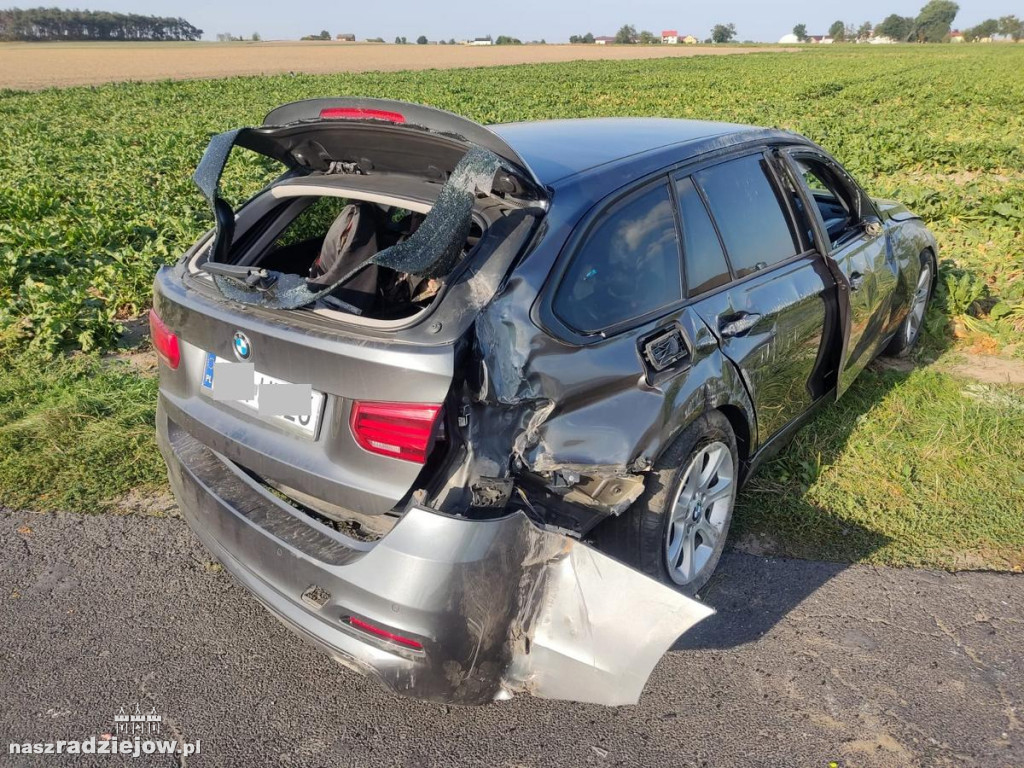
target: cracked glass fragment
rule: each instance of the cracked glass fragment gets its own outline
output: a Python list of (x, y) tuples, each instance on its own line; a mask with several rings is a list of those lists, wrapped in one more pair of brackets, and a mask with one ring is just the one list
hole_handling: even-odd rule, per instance
[(219, 193), (219, 182), (229, 155), (239, 135), (243, 132), (251, 130), (247, 128), (240, 128), (218, 134), (212, 137), (193, 175), (194, 182), (209, 202), (213, 204)]

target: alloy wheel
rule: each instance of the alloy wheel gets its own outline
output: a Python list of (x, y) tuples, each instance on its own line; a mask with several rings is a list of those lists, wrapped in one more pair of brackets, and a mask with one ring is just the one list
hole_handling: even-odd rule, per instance
[(702, 447), (693, 457), (683, 474), (676, 495), (666, 533), (665, 552), (667, 570), (675, 583), (684, 585), (696, 580), (713, 561), (713, 556), (722, 537), (735, 496), (735, 467), (731, 451), (725, 443), (715, 441)]

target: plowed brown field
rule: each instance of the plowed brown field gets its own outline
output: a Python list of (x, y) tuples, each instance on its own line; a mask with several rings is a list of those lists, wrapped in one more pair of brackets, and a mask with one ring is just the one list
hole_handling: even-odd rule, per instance
[(0, 88), (34, 90), (54, 86), (88, 85), (114, 81), (206, 78), (291, 72), (318, 73), (437, 69), (596, 59), (639, 59), (749, 53), (762, 50), (794, 50), (775, 47), (701, 46), (553, 45), (491, 46), (392, 45), (328, 42), (244, 42), (232, 43), (0, 43)]

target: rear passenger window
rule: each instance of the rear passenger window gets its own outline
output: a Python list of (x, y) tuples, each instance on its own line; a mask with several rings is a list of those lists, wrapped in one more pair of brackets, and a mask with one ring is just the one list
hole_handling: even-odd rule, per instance
[(730, 280), (729, 268), (717, 234), (703, 202), (691, 178), (684, 178), (677, 182), (677, 195), (681, 211), (683, 238), (683, 247), (687, 293), (691, 297), (724, 285)]
[(737, 278), (780, 262), (795, 255), (799, 249), (774, 187), (767, 174), (763, 159), (760, 155), (751, 155), (714, 166), (694, 174), (697, 184), (703, 189)]
[(680, 259), (678, 239), (672, 201), (667, 183), (661, 183), (626, 199), (603, 214), (573, 258), (555, 295), (554, 309), (559, 318), (578, 331), (589, 332), (601, 330), (643, 315), (681, 299)]

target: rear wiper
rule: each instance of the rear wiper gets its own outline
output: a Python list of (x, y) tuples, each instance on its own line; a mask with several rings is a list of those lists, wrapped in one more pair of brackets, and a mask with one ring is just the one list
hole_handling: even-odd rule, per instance
[(208, 273), (226, 278), (239, 283), (248, 288), (263, 291), (267, 290), (275, 284), (280, 276), (278, 272), (270, 272), (263, 268), (225, 264), (207, 261), (199, 267)]
[[(222, 278), (243, 287), (249, 291), (256, 291), (266, 294), (270, 293), (272, 288), (277, 284), (282, 273), (255, 267), (224, 264), (216, 262), (208, 261), (198, 267), (216, 278)], [(320, 296), (318, 300), (324, 303), (327, 307), (355, 315), (362, 315), (363, 311), (351, 304), (329, 294)], [(309, 285), (306, 281), (296, 276), (290, 276), (302, 285)], [(218, 283), (218, 287), (223, 291), (223, 286)], [(286, 285), (285, 290), (290, 288)]]

